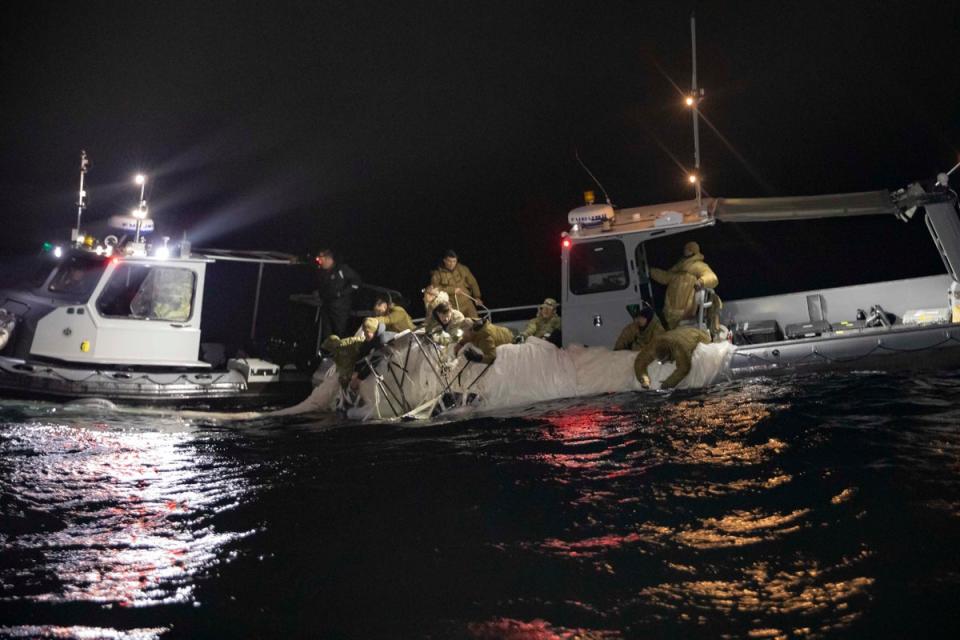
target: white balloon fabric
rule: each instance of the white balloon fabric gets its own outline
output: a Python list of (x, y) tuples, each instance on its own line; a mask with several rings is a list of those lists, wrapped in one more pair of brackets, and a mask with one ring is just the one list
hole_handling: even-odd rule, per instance
[[(439, 402), (448, 409), (451, 402), (464, 403), (475, 409), (492, 410), (557, 399), (642, 389), (634, 372), (635, 352), (577, 345), (562, 349), (544, 340), (532, 338), (521, 344), (503, 345), (497, 348), (497, 357), (493, 364), (470, 363), (450, 350), (436, 347), (424, 337), (409, 334), (391, 343), (389, 357), (361, 385), (355, 398), (345, 404), (348, 416), (353, 419), (382, 419), (402, 416), (429, 417)], [(677, 388), (697, 388), (711, 384), (723, 373), (736, 346), (723, 342), (698, 346), (693, 355), (691, 371)], [(273, 415), (289, 415), (307, 412), (334, 410), (343, 397), (335, 370), (330, 368), (309, 398), (298, 405), (279, 411)], [(648, 369), (653, 389), (658, 389), (675, 368), (673, 363), (654, 362)]]

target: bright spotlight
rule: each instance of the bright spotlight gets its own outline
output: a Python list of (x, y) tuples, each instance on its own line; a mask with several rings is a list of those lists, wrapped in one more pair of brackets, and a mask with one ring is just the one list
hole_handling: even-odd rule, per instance
[(53, 251), (55, 257), (57, 258), (61, 258), (63, 254), (63, 250), (60, 246), (56, 246)]
[(146, 177), (142, 174), (137, 174), (135, 177), (135, 183), (138, 185), (142, 185), (145, 183)]
[(689, 174), (688, 179), (689, 183), (693, 184), (697, 184), (698, 178), (696, 174)]
[(169, 248), (165, 246), (156, 249), (154, 254), (156, 258), (164, 260), (168, 259), (170, 254)]
[(693, 96), (688, 96), (685, 98), (685, 102), (686, 106), (691, 107), (695, 104), (695, 100)]

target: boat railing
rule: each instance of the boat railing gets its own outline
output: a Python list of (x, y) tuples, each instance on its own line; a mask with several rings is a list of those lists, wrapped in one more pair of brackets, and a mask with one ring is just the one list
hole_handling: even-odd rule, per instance
[[(541, 304), (533, 304), (531, 305), (524, 305), (503, 307), (485, 308), (480, 313), (492, 322), (496, 324), (508, 327), (516, 333), (523, 330), (531, 319), (535, 317)], [(425, 320), (424, 316), (412, 319), (417, 324), (422, 324)]]

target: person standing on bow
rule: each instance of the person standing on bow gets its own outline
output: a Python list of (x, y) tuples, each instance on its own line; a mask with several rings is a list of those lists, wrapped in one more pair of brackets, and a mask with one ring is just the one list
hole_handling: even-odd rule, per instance
[(348, 324), (352, 307), (353, 294), (358, 290), (361, 284), (361, 279), (357, 272), (345, 264), (337, 264), (331, 249), (322, 249), (317, 254), (316, 261), (320, 269), (318, 277), (318, 293), (322, 302), (320, 309), (320, 316), (322, 324), (322, 338), (334, 334), (341, 336), (349, 335)]
[(667, 271), (652, 267), (649, 274), (654, 281), (667, 286), (663, 310), (668, 330), (676, 329), (682, 320), (693, 318), (697, 311), (695, 295), (697, 290), (704, 288), (715, 289), (718, 285), (718, 277), (707, 264), (697, 242), (690, 241), (684, 245), (683, 257)]
[(459, 262), (457, 254), (452, 250), (448, 249), (444, 254), (440, 264), (431, 274), (431, 284), (448, 294), (451, 306), (462, 313), (468, 318), (478, 318), (479, 314), (475, 304), (483, 306), (479, 285), (469, 268)]

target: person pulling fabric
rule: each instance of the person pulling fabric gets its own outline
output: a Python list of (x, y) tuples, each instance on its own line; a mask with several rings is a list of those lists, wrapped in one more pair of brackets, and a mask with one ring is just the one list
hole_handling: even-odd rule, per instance
[(359, 346), (355, 368), (350, 380), (349, 386), (352, 391), (356, 391), (362, 381), (368, 378), (380, 364), (387, 355), (386, 345), (392, 340), (395, 334), (386, 330), (384, 324), (375, 318), (369, 317), (362, 322), (362, 342)]
[(434, 285), (428, 285), (423, 291), (423, 301), (425, 310), (424, 323), (424, 330), (428, 333), (436, 326), (437, 322), (433, 312), (441, 303), (445, 303), (449, 304), (449, 295)]
[(442, 302), (434, 308), (432, 315), (434, 323), (428, 335), (437, 344), (444, 345), (459, 341), (464, 333), (466, 324), (473, 322), (466, 320), (461, 312), (451, 308), (447, 302)]
[(465, 323), (466, 328), (463, 336), (456, 349), (458, 353), (463, 352), (466, 359), (472, 362), (480, 362), (484, 364), (492, 364), (496, 358), (496, 347), (506, 344), (512, 344), (514, 335), (508, 328), (496, 325), (488, 321), (476, 320), (471, 323)]
[(349, 384), (359, 357), (360, 348), (364, 342), (364, 338), (360, 336), (341, 338), (335, 334), (326, 337), (320, 348), (332, 357), (341, 387), (345, 388)]
[(638, 381), (646, 388), (650, 388), (651, 382), (646, 368), (655, 360), (666, 361), (673, 361), (676, 366), (675, 371), (660, 385), (663, 389), (672, 388), (681, 382), (690, 372), (693, 354), (698, 344), (709, 344), (711, 340), (709, 334), (704, 331), (694, 327), (682, 327), (664, 333), (656, 337), (637, 354), (634, 365), (635, 373)]
[(394, 304), (390, 298), (385, 296), (381, 296), (377, 298), (373, 308), (375, 315), (373, 318), (383, 323), (387, 331), (396, 332), (400, 332), (406, 330), (414, 331), (414, 325), (412, 319), (404, 308), (398, 305)]

